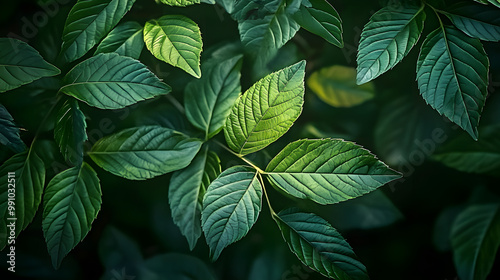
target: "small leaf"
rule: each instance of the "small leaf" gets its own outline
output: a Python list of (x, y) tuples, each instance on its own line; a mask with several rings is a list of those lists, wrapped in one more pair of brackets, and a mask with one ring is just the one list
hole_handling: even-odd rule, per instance
[(177, 6), (184, 7), (189, 5), (198, 4), (200, 3), (200, 0), (157, 0), (155, 1), (161, 3), (166, 4), (172, 6)]
[(361, 85), (356, 85), (356, 70), (350, 67), (335, 65), (320, 70), (313, 73), (307, 80), (307, 84), (310, 89), (319, 96), (321, 100), (334, 107), (353, 107), (373, 98), (374, 96), (375, 89), (372, 83), (368, 83)]
[(187, 238), (190, 249), (193, 250), (202, 231), (201, 226), (201, 213), (203, 197), (210, 183), (218, 177), (221, 172), (220, 160), (216, 154), (204, 148), (193, 160), (187, 168), (173, 173), (170, 181), (169, 190), (169, 202), (174, 222), (180, 229), (182, 234)]
[(327, 139), (311, 140), (307, 139), (290, 143), (270, 162), (266, 169), (266, 173), (272, 185), (297, 198), (309, 199), (321, 204), (332, 204), (358, 197), (370, 192), (391, 181), (400, 178), (400, 174), (392, 170), (379, 160), (367, 150), (353, 143), (335, 139)]
[(182, 280), (214, 280), (216, 279), (213, 274), (204, 262), (197, 258), (188, 255), (173, 253), (169, 253), (167, 254), (163, 254), (157, 255), (145, 261), (144, 266), (138, 279), (142, 279), (159, 280), (163, 279)]
[(301, 5), (300, 10), (293, 15), (294, 20), (303, 28), (321, 37), (330, 43), (341, 48), (344, 46), (342, 35), (343, 30), (342, 27), (342, 22), (340, 16), (331, 4), (324, 0), (308, 0), (312, 4), (308, 6)]
[(19, 133), (19, 129), (15, 123), (13, 118), (4, 106), (0, 104), (0, 143), (6, 146), (13, 151), (19, 153), (25, 150), (26, 146), (20, 137)]
[(464, 280), (482, 280), (486, 279), (492, 268), (500, 242), (500, 204), (485, 204), (481, 205), (471, 205), (458, 215), (452, 227), (451, 238), (455, 266), (459, 277)]
[(54, 76), (60, 74), (60, 70), (54, 66), (46, 62), (39, 53), (39, 52), (24, 42), (13, 38), (0, 38), (0, 93), (14, 89), (44, 77)]
[(300, 114), (302, 110), (304, 90), (305, 60), (274, 73), (268, 75), (256, 83), (251, 87), (241, 96), (237, 100), (225, 124), (224, 130), (226, 140), (230, 148), (241, 155), (245, 155), (262, 149), (275, 141), (288, 131)]
[(91, 106), (103, 109), (119, 109), (156, 96), (167, 94), (172, 90), (169, 86), (162, 82), (143, 64), (138, 61), (128, 57), (121, 56), (115, 53), (100, 54), (84, 61), (73, 68), (64, 78), (64, 85), (59, 91), (83, 101)]
[(235, 166), (226, 170), (214, 181), (209, 186), (203, 200), (202, 221), (203, 230), (209, 247), (212, 260), (216, 260), (224, 248), (245, 236), (256, 221), (261, 210), (262, 198), (262, 187), (257, 177), (259, 173), (251, 168), (242, 166)]
[(385, 7), (374, 14), (363, 29), (358, 50), (357, 60), (358, 66), (357, 83), (362, 84), (372, 80), (391, 69), (403, 59), (417, 42), (422, 32), (426, 16), (423, 9), (424, 5), (419, 6), (401, 6), (401, 10), (394, 11), (392, 6)]
[(489, 60), (480, 41), (467, 36), (453, 27), (446, 26), (431, 32), (423, 43), (417, 65), (417, 79), (420, 93), (429, 105), (465, 130), (477, 141), (478, 135), (477, 128), (487, 93)]
[(83, 56), (113, 29), (113, 28), (131, 8), (136, 0), (79, 0), (72, 8), (67, 18), (63, 33), (63, 42), (61, 52), (66, 62), (71, 62)]
[(142, 126), (144, 127), (130, 128), (101, 139), (94, 145), (89, 153), (90, 157), (102, 168), (118, 176), (133, 180), (142, 180), (151, 178), (184, 168), (188, 166), (199, 150), (201, 146), (201, 142), (197, 140), (189, 138), (183, 134), (170, 129), (157, 126)]
[(83, 143), (87, 140), (85, 116), (80, 110), (77, 100), (71, 99), (63, 104), (56, 117), (56, 122), (54, 130), (54, 138), (60, 148), (65, 160), (75, 165), (80, 165), (83, 160)]
[(105, 53), (114, 52), (118, 54), (123, 56), (127, 56), (135, 59), (139, 59), (141, 53), (144, 46), (143, 35), (143, 27), (139, 23), (135, 22), (124, 22), (112, 30), (102, 41), (99, 45), (94, 55), (101, 53)]
[(151, 20), (146, 23), (144, 30), (144, 41), (149, 51), (158, 59), (166, 62), (185, 71), (196, 78), (201, 78), (200, 59), (203, 44), (201, 36), (201, 32), (197, 24), (187, 17), (180, 15), (167, 15), (155, 20)]
[(278, 215), (274, 214), (273, 217), (280, 229), (285, 240), (288, 244), (291, 250), (305, 265), (327, 277), (340, 280), (346, 280), (357, 279), (355, 280), (369, 279), (364, 265), (358, 259), (350, 245), (344, 239), (327, 221), (312, 213), (303, 213), (299, 212), (295, 209), (288, 209), (280, 212)]
[(483, 40), (496, 42), (500, 41), (500, 9), (493, 9), (487, 6), (480, 5), (473, 3), (461, 2), (463, 3), (458, 3), (447, 9), (445, 14), (452, 22), (455, 26), (469, 36)]
[(241, 87), (240, 83), (241, 73), (240, 74), (242, 55), (224, 60), (213, 59), (207, 62), (202, 65), (202, 73), (206, 74), (199, 80), (194, 81), (188, 84), (185, 89), (185, 99), (186, 116), (193, 125), (204, 131), (207, 139), (211, 138), (219, 132), (223, 127), (224, 123), (241, 91)]

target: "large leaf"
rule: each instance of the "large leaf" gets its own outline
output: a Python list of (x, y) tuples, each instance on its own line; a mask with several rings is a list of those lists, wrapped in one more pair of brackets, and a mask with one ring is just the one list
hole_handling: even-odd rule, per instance
[(145, 26), (144, 31), (144, 41), (149, 51), (157, 58), (183, 70), (195, 77), (201, 78), (200, 61), (200, 57), (203, 45), (200, 29), (196, 23), (187, 17), (180, 15), (167, 15), (158, 19), (148, 21)]
[(293, 15), (294, 20), (303, 28), (315, 34), (320, 36), (333, 45), (343, 48), (344, 44), (342, 36), (343, 29), (342, 28), (342, 22), (340, 16), (331, 4), (324, 0), (309, 0), (310, 5), (301, 5), (300, 10)]
[(83, 160), (83, 144), (87, 139), (85, 115), (80, 111), (77, 100), (71, 99), (65, 102), (58, 112), (56, 118), (56, 124), (54, 130), (54, 139), (58, 144), (63, 155), (66, 161), (70, 162), (75, 165), (80, 165)]
[(395, 172), (364, 148), (353, 143), (335, 139), (327, 139), (311, 140), (307, 139), (290, 143), (270, 162), (266, 169), (269, 180), (273, 186), (295, 197), (309, 199), (321, 204), (331, 204), (358, 197), (370, 192), (387, 183), (400, 177), (399, 173)]
[(170, 92), (172, 88), (159, 80), (146, 66), (138, 61), (128, 57), (121, 56), (115, 53), (100, 54), (84, 61), (73, 68), (64, 78), (64, 85), (59, 91), (83, 101), (92, 106), (103, 109), (119, 109), (156, 96), (166, 94)]
[(60, 74), (60, 70), (54, 66), (46, 62), (39, 53), (39, 52), (24, 42), (13, 38), (0, 38), (0, 93), (10, 90), (44, 77), (53, 76)]
[(83, 162), (81, 166), (77, 166), (66, 170), (56, 175), (49, 183), (45, 191), (44, 196), (43, 229), (47, 247), (52, 259), (52, 263), (55, 268), (59, 267), (63, 259), (79, 242), (83, 240), (91, 228), (91, 224), (97, 216), (101, 206), (101, 190), (98, 178), (96, 172), (87, 163)]
[(90, 157), (102, 168), (114, 174), (128, 179), (137, 180), (142, 180), (147, 179), (181, 169), (188, 166), (197, 153), (201, 146), (201, 141), (189, 138), (185, 135), (170, 129), (157, 126), (142, 126), (144, 127), (130, 128), (104, 138), (100, 140), (94, 145), (89, 153)]
[(23, 151), (26, 149), (26, 145), (24, 143), (21, 139), (19, 133), (19, 129), (15, 123), (13, 118), (4, 106), (0, 104), (0, 144), (4, 145), (13, 151), (18, 153)]
[(155, 256), (145, 261), (144, 269), (142, 269), (139, 279), (158, 280), (168, 279), (177, 280), (214, 280), (216, 279), (211, 271), (203, 261), (192, 256), (174, 253), (167, 254), (163, 254)]
[(278, 215), (274, 214), (273, 217), (280, 229), (285, 240), (288, 244), (292, 252), (306, 265), (316, 271), (330, 278), (340, 280), (349, 280), (353, 279), (360, 280), (368, 278), (365, 266), (358, 260), (352, 248), (345, 240), (327, 221), (312, 213), (302, 213), (294, 209), (288, 209), (279, 213)]
[(224, 123), (241, 91), (240, 78), (241, 63), (242, 55), (224, 60), (213, 59), (207, 62), (202, 65), (202, 72), (206, 74), (199, 80), (194, 81), (187, 85), (185, 91), (185, 99), (186, 116), (193, 125), (204, 131), (207, 139), (212, 137), (222, 129)]
[(258, 172), (251, 168), (243, 166), (236, 166), (228, 169), (221, 173), (219, 177), (210, 184), (203, 200), (202, 221), (202, 226), (207, 242), (209, 246), (212, 260), (216, 260), (219, 256), (224, 248), (245, 236), (256, 221), (261, 210), (262, 198), (262, 187), (258, 178)]
[(389, 6), (382, 9), (375, 13), (363, 29), (358, 50), (357, 60), (358, 66), (357, 83), (361, 84), (372, 80), (394, 67), (398, 63), (407, 55), (418, 40), (423, 29), (424, 21), (426, 17), (422, 7), (414, 6), (403, 6), (395, 12), (393, 6)]
[(83, 56), (103, 38), (108, 34), (121, 19), (131, 8), (136, 0), (79, 0), (72, 8), (67, 18), (63, 33), (63, 42), (61, 50), (61, 54), (67, 62), (71, 62)]
[(102, 41), (97, 48), (95, 54), (113, 52), (123, 56), (127, 56), (131, 57), (135, 59), (139, 59), (141, 53), (144, 46), (143, 35), (143, 27), (139, 23), (131, 21), (133, 22), (125, 22), (120, 24), (109, 33)]
[(481, 205), (471, 205), (458, 215), (452, 227), (451, 238), (455, 266), (459, 277), (464, 280), (482, 280), (486, 279), (493, 265), (500, 242), (500, 204), (485, 204)]
[(201, 226), (201, 211), (203, 198), (207, 189), (211, 182), (217, 178), (221, 172), (220, 160), (216, 154), (204, 148), (193, 160), (187, 168), (173, 173), (171, 179), (169, 186), (169, 203), (174, 223), (180, 228), (181, 232), (187, 239), (191, 250), (193, 250), (202, 231)]
[[(45, 183), (45, 167), (43, 162), (36, 153), (33, 147), (26, 151), (15, 155), (3, 163), (0, 167), (0, 219), (3, 222), (0, 225), (5, 227), (0, 230), (6, 232), (5, 226), (15, 221), (15, 237), (30, 224), (34, 217), (41, 201), (44, 183)], [(7, 242), (7, 236), (0, 235), (0, 249), (3, 249)], [(14, 209), (8, 207), (12, 198), (9, 200), (9, 193), (15, 193)], [(8, 174), (14, 173), (14, 181), (12, 181), (12, 176)]]
[(361, 85), (356, 85), (356, 70), (350, 67), (335, 65), (336, 66), (327, 67), (313, 73), (307, 80), (307, 86), (313, 90), (323, 101), (334, 107), (353, 107), (373, 98), (374, 97), (375, 89), (372, 83), (368, 83)]
[(445, 26), (432, 32), (423, 43), (417, 65), (417, 79), (420, 92), (428, 104), (469, 133), (474, 139), (478, 138), (477, 128), (487, 93), (489, 60), (480, 41), (469, 37), (453, 27)]
[(493, 9), (489, 7), (473, 3), (462, 2), (455, 5), (446, 10), (446, 14), (457, 28), (472, 37), (489, 41), (500, 41), (500, 9)]
[(304, 100), (304, 88), (305, 60), (264, 77), (247, 90), (236, 102), (225, 124), (224, 130), (226, 140), (230, 148), (242, 155), (248, 154), (264, 148), (282, 136), (290, 128), (301, 113)]

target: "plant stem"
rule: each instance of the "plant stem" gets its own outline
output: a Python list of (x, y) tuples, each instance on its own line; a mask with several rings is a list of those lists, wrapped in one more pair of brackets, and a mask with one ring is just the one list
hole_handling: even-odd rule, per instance
[(258, 174), (260, 182), (262, 186), (265, 197), (273, 219), (276, 214), (271, 205), (270, 200), (267, 193), (263, 179), (261, 173)]
[(218, 141), (214, 139), (213, 142), (214, 142), (218, 145), (224, 149), (242, 160), (246, 163), (248, 164), (259, 172), (259, 174), (265, 173), (265, 172), (252, 162), (241, 155), (236, 153), (226, 146)]

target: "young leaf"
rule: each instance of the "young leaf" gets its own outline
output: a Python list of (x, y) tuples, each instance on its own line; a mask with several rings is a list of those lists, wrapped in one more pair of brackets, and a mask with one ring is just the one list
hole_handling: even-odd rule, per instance
[(180, 229), (182, 234), (187, 238), (190, 249), (193, 250), (196, 244), (198, 239), (201, 235), (201, 217), (202, 201), (206, 190), (212, 181), (216, 179), (221, 172), (220, 160), (216, 154), (204, 148), (193, 160), (187, 168), (173, 173), (171, 179), (169, 187), (169, 202), (174, 222)]
[(54, 139), (58, 144), (65, 160), (75, 165), (80, 165), (83, 160), (83, 143), (87, 140), (85, 116), (80, 110), (77, 100), (71, 99), (66, 101), (58, 112), (56, 119), (56, 124), (54, 130)]
[(66, 170), (56, 175), (49, 183), (45, 191), (44, 197), (43, 230), (49, 253), (52, 259), (52, 263), (55, 268), (59, 267), (63, 259), (79, 242), (83, 240), (91, 228), (91, 224), (96, 218), (101, 206), (101, 190), (98, 177), (96, 173), (87, 163), (83, 162), (81, 166), (77, 166)]
[(83, 56), (113, 29), (114, 27), (131, 8), (136, 0), (79, 0), (72, 8), (67, 18), (63, 33), (63, 42), (61, 50), (61, 54), (64, 58), (66, 62), (71, 62)]
[(469, 36), (483, 40), (496, 42), (500, 41), (500, 9), (493, 9), (487, 6), (480, 5), (473, 3), (462, 2), (454, 5), (448, 9), (445, 14), (452, 22), (455, 26)]
[(189, 138), (183, 134), (177, 132), (170, 129), (157, 126), (142, 126), (144, 127), (130, 128), (106, 137), (100, 140), (94, 145), (89, 153), (90, 157), (102, 168), (118, 176), (133, 180), (142, 180), (151, 178), (184, 168), (188, 166), (199, 150), (201, 146), (201, 141)]
[(312, 5), (301, 5), (300, 10), (293, 15), (293, 19), (303, 28), (321, 37), (330, 43), (341, 48), (344, 46), (342, 35), (342, 22), (340, 16), (331, 4), (324, 0), (308, 0)]
[(73, 68), (64, 78), (64, 85), (59, 91), (74, 97), (92, 106), (103, 109), (119, 109), (136, 103), (143, 100), (152, 98), (158, 95), (168, 94), (171, 90), (170, 86), (162, 82), (143, 64), (138, 61), (128, 57), (121, 56), (115, 53), (100, 54), (84, 61)]
[(302, 110), (304, 90), (305, 60), (264, 77), (247, 90), (243, 95), (238, 98), (231, 112), (226, 121), (224, 129), (226, 140), (230, 148), (241, 155), (245, 155), (260, 150), (264, 148), (285, 134), (299, 116)]
[(22, 85), (30, 83), (43, 77), (54, 76), (60, 74), (60, 70), (43, 59), (39, 52), (24, 42), (13, 38), (0, 38), (0, 93), (20, 87)]
[(151, 20), (146, 23), (144, 30), (144, 41), (149, 51), (158, 59), (166, 62), (185, 71), (196, 78), (201, 78), (200, 59), (203, 44), (200, 30), (197, 24), (187, 17), (180, 15), (167, 15), (155, 20)]
[(202, 221), (202, 226), (207, 242), (209, 246), (212, 260), (216, 260), (224, 248), (245, 236), (256, 221), (261, 210), (262, 198), (262, 187), (257, 176), (258, 172), (251, 168), (243, 166), (235, 166), (226, 170), (214, 181), (209, 186), (203, 200)]
[(15, 123), (12, 117), (4, 106), (0, 104), (0, 143), (6, 146), (14, 152), (19, 153), (25, 150), (26, 146), (20, 137), (19, 133), (19, 129)]
[(202, 73), (206, 74), (199, 80), (194, 81), (188, 84), (185, 89), (185, 101), (186, 115), (190, 122), (196, 127), (204, 131), (207, 140), (217, 134), (222, 128), (224, 123), (241, 91), (240, 79), (240, 75), (242, 55), (228, 59), (224, 60), (213, 59), (207, 62), (202, 65)]
[(123, 56), (127, 56), (135, 59), (139, 59), (141, 53), (144, 46), (143, 35), (143, 27), (139, 23), (135, 22), (125, 22), (120, 24), (109, 33), (102, 41), (97, 48), (95, 54), (104, 53), (114, 52), (118, 54)]
[(357, 60), (358, 66), (357, 83), (362, 84), (372, 80), (394, 67), (398, 63), (406, 56), (417, 42), (423, 29), (424, 21), (426, 17), (422, 6), (398, 6), (401, 10), (394, 11), (394, 7), (390, 6), (383, 8), (374, 14), (364, 28), (361, 35), (360, 44), (358, 50)]
[(270, 162), (266, 169), (267, 176), (272, 185), (295, 197), (312, 200), (321, 204), (331, 204), (362, 196), (393, 180), (400, 178), (400, 174), (394, 171), (365, 149), (353, 143), (335, 139), (325, 139), (311, 140), (307, 139), (290, 143)]
[(451, 238), (455, 266), (459, 277), (464, 280), (485, 280), (490, 272), (495, 260), (496, 253), (500, 244), (500, 204), (485, 204), (481, 205), (471, 205), (458, 215), (452, 227)]
[(346, 280), (357, 279), (355, 280), (369, 279), (364, 265), (358, 259), (350, 245), (344, 239), (327, 221), (312, 213), (302, 213), (294, 209), (286, 209), (273, 217), (280, 229), (284, 238), (291, 250), (305, 265), (327, 277), (339, 280)]
[(489, 60), (480, 41), (469, 37), (451, 26), (445, 26), (430, 33), (423, 43), (417, 65), (417, 79), (420, 93), (429, 105), (458, 125), (477, 140), (478, 136), (477, 128), (487, 93)]

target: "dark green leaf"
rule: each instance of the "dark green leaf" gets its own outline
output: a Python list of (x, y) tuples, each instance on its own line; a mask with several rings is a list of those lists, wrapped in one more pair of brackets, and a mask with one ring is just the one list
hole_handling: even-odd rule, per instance
[(80, 165), (83, 160), (83, 143), (87, 140), (85, 115), (80, 110), (77, 100), (71, 99), (65, 102), (58, 112), (56, 119), (56, 123), (54, 131), (54, 138), (59, 146), (65, 160), (75, 165)]
[(0, 143), (6, 146), (14, 152), (19, 153), (25, 150), (26, 146), (20, 137), (19, 133), (19, 129), (15, 123), (12, 117), (4, 106), (0, 104)]
[(135, 59), (139, 59), (141, 53), (144, 46), (143, 35), (143, 27), (139, 23), (135, 22), (125, 22), (120, 24), (109, 33), (106, 38), (104, 38), (97, 48), (95, 54), (113, 52), (123, 56), (127, 56), (131, 57)]
[(177, 6), (184, 7), (189, 5), (198, 4), (200, 3), (200, 0), (157, 0), (155, 1), (161, 3), (166, 4), (172, 6)]
[(140, 279), (157, 280), (171, 279), (174, 280), (214, 280), (216, 279), (213, 274), (204, 262), (194, 257), (188, 255), (172, 253), (167, 254), (161, 254), (146, 260), (144, 269), (143, 270)]
[(468, 35), (475, 38), (488, 41), (500, 41), (500, 9), (493, 9), (487, 6), (471, 3), (462, 2), (455, 5), (446, 10), (446, 14), (448, 17), (456, 27)]
[(498, 0), (473, 0), (479, 3), (486, 4), (490, 3), (491, 4), (496, 5), (494, 6), (500, 7), (500, 1)]

